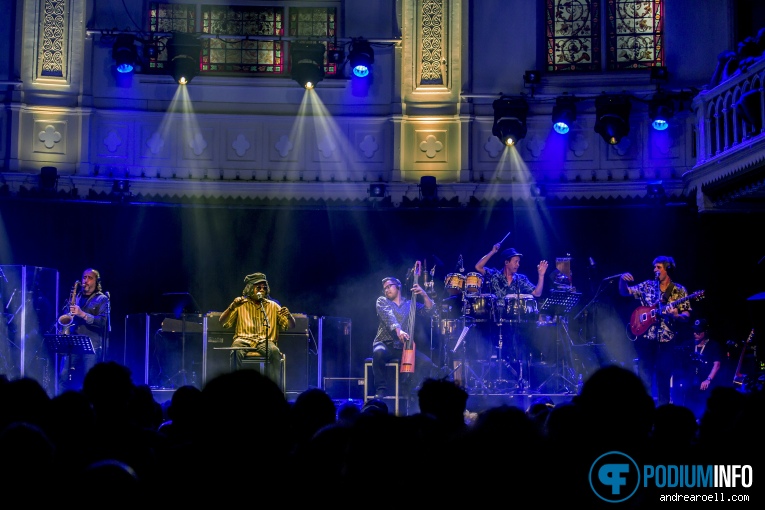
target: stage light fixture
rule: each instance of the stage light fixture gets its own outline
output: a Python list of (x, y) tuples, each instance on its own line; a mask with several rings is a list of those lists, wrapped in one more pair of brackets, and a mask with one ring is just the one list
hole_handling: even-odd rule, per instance
[(630, 132), (629, 118), (631, 107), (631, 103), (628, 97), (620, 95), (607, 95), (605, 94), (597, 97), (595, 101), (596, 109), (596, 120), (594, 129), (605, 141), (611, 145), (616, 145)]
[(669, 126), (669, 120), (674, 116), (674, 103), (671, 97), (666, 93), (659, 91), (652, 98), (649, 102), (649, 116), (652, 121), (652, 126), (655, 130), (660, 131), (666, 130)]
[(651, 67), (650, 76), (650, 82), (656, 82), (658, 81), (667, 83), (669, 79), (669, 74), (668, 70), (666, 66), (655, 66)]
[(575, 103), (576, 99), (570, 96), (561, 96), (556, 99), (556, 104), (553, 109), (552, 114), (553, 129), (560, 134), (567, 134), (569, 131), (577, 115)]
[(539, 84), (541, 81), (541, 75), (538, 71), (534, 70), (527, 70), (524, 74), (524, 84)]
[(521, 98), (501, 98), (493, 101), (494, 117), (494, 121), (492, 132), (504, 145), (509, 146), (513, 145), (526, 136), (527, 132), (527, 128), (526, 121), (529, 107), (525, 99)]
[(143, 56), (148, 59), (156, 59), (161, 51), (159, 47), (165, 45), (161, 45), (158, 39), (150, 39), (143, 42)]
[(435, 176), (422, 176), (420, 179), (419, 192), (420, 190), (420, 199), (424, 201), (435, 201), (437, 198), (437, 181)]
[(373, 183), (369, 185), (368, 192), (370, 198), (376, 198), (374, 199), (384, 198), (386, 195), (386, 183)]
[(665, 197), (666, 193), (662, 180), (656, 181), (651, 181), (647, 183), (646, 193), (649, 198), (660, 198)]
[(187, 85), (193, 78), (199, 74), (200, 68), (200, 63), (201, 43), (195, 36), (184, 33), (175, 33), (171, 39), (167, 44), (170, 62), (170, 70), (176, 82), (181, 85)]
[(132, 193), (130, 190), (130, 180), (118, 179), (113, 181), (112, 190), (110, 196), (113, 202), (123, 202), (128, 201), (132, 197)]
[(291, 62), (291, 73), (292, 79), (299, 83), (303, 87), (307, 89), (313, 89), (317, 83), (324, 79), (324, 63), (325, 46), (319, 43), (309, 44), (302, 44), (296, 43), (291, 46), (290, 54)]
[(47, 166), (41, 167), (39, 179), (39, 190), (44, 193), (50, 193), (55, 194), (57, 190), (58, 177), (57, 168), (58, 167)]
[(117, 70), (120, 73), (129, 73), (134, 70), (137, 59), (137, 53), (135, 45), (135, 36), (128, 34), (118, 34), (112, 48), (112, 56), (115, 61)]
[(333, 48), (327, 50), (327, 62), (330, 64), (335, 64), (342, 65), (345, 61), (345, 51), (341, 48)]
[(349, 58), (350, 66), (354, 75), (361, 78), (368, 77), (371, 71), (371, 66), (374, 62), (374, 53), (370, 43), (363, 39), (353, 40), (350, 47)]

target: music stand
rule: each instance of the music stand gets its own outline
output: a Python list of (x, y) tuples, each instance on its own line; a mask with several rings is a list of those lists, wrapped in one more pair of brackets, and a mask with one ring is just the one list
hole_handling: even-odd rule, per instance
[(55, 353), (55, 358), (54, 391), (57, 396), (59, 392), (58, 384), (59, 372), (59, 354), (96, 354), (90, 336), (82, 335), (43, 334), (44, 341), (47, 345), (49, 350)]
[(575, 387), (575, 383), (564, 376), (564, 369), (569, 369), (570, 361), (566, 363), (566, 357), (570, 357), (571, 353), (570, 348), (571, 344), (564, 344), (564, 352), (561, 356), (560, 347), (562, 343), (561, 327), (562, 327), (568, 336), (567, 325), (567, 316), (571, 311), (580, 301), (582, 294), (563, 291), (553, 291), (540, 308), (540, 312), (551, 312), (547, 314), (557, 316), (556, 323), (556, 360), (555, 371), (537, 388), (538, 393), (551, 381), (555, 379), (559, 382), (563, 382), (563, 385), (556, 384), (555, 389), (555, 393), (561, 393), (561, 389), (568, 393), (572, 392), (571, 388)]
[[(175, 378), (179, 379), (178, 386), (188, 385), (186, 365), (186, 321), (183, 314), (200, 314), (200, 308), (193, 296), (187, 292), (166, 292), (161, 295), (160, 302), (160, 306), (164, 313), (170, 314), (177, 320), (182, 320), (181, 341), (181, 359), (180, 370), (169, 379), (171, 383)], [(195, 385), (197, 381), (192, 381)]]
[[(476, 382), (476, 387), (480, 386), (480, 388), (484, 394), (488, 393), (488, 388), (485, 383), (484, 379), (485, 373), (485, 368), (482, 372), (482, 376), (479, 378), (478, 374), (474, 371), (469, 361), (469, 357), (466, 346), (467, 346), (466, 337), (470, 330), (475, 326), (475, 322), (468, 322), (466, 317), (463, 316), (461, 320), (463, 325), (463, 328), (455, 345), (451, 350), (451, 354), (454, 355), (461, 349), (462, 357), (460, 363), (451, 370), (447, 377), (453, 376), (459, 371), (459, 378), (462, 382), (463, 388), (467, 391), (469, 387), (468, 382), (471, 375)], [(454, 362), (453, 358), (447, 357), (450, 359)]]

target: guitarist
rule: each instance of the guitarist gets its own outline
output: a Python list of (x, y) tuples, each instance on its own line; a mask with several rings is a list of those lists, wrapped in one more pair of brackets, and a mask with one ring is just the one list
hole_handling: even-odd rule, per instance
[[(385, 364), (393, 358), (402, 359), (404, 341), (409, 340), (409, 334), (406, 330), (412, 303), (410, 298), (401, 293), (401, 281), (394, 277), (387, 277), (382, 280), (383, 294), (376, 299), (376, 311), (379, 322), (373, 345), (372, 367), (375, 387), (375, 399), (382, 399), (391, 394)], [(401, 396), (414, 394), (418, 384), (431, 375), (438, 372), (438, 368), (421, 349), (416, 349), (414, 368), (414, 380), (403, 381), (404, 387), (400, 391)], [(415, 313), (419, 316), (430, 318), (436, 310), (433, 300), (419, 284), (415, 283), (411, 290), (414, 295), (422, 297), (423, 301), (415, 303)]]
[(691, 309), (689, 301), (685, 300), (675, 307), (665, 308), (667, 304), (688, 296), (686, 288), (671, 279), (676, 267), (674, 259), (668, 256), (658, 256), (653, 262), (654, 279), (631, 285), (635, 278), (629, 273), (623, 273), (619, 281), (619, 293), (624, 296), (632, 295), (641, 302), (642, 307), (657, 307), (656, 319), (636, 340), (635, 348), (638, 359), (639, 374), (654, 396), (657, 405), (669, 404), (671, 400), (671, 380), (673, 375), (678, 372), (673, 341), (677, 333), (678, 324), (689, 320)]
[(706, 401), (712, 388), (718, 385), (723, 355), (723, 350), (719, 343), (713, 340), (709, 335), (708, 322), (704, 319), (698, 319), (692, 324), (694, 342), (693, 351), (691, 355), (691, 372), (688, 378), (688, 393), (685, 405), (693, 411), (697, 419), (701, 418), (706, 406)]

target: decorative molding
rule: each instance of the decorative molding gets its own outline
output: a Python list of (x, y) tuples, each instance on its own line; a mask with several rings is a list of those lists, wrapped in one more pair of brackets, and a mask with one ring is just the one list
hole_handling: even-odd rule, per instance
[(67, 68), (66, 64), (68, 48), (69, 26), (69, 5), (68, 0), (40, 0), (42, 4), (42, 11), (39, 22), (40, 27), (38, 44), (39, 46), (37, 64), (37, 78), (56, 78), (67, 79)]
[(420, 39), (419, 43), (420, 55), (418, 69), (418, 86), (443, 86), (448, 83), (446, 74), (447, 70), (447, 28), (449, 19), (447, 5), (448, 0), (418, 0), (419, 8), (419, 29)]

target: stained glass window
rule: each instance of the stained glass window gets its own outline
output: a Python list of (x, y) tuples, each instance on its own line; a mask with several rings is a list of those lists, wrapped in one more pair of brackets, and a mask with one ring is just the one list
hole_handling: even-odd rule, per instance
[[(547, 70), (553, 72), (602, 71), (604, 57), (607, 70), (639, 69), (662, 65), (664, 61), (663, 38), (663, 0), (649, 0), (645, 1), (631, 0), (547, 0), (545, 13)], [(603, 42), (606, 46), (603, 52)]]
[(555, 0), (547, 2), (546, 17), (547, 66), (547, 71), (595, 71), (600, 70), (600, 45), (601, 41), (600, 32), (601, 22), (598, 12), (600, 4), (598, 0), (572, 2), (567, 0)]
[[(197, 28), (197, 4), (174, 4), (150, 3), (149, 27), (153, 33), (171, 32), (175, 31), (216, 35), (220, 37), (200, 37), (202, 48), (200, 67), (200, 74), (234, 75), (238, 74), (279, 75), (284, 74), (284, 53), (287, 49), (281, 38), (287, 30), (290, 36), (321, 39), (329, 51), (338, 47), (325, 39), (336, 37), (336, 7), (309, 7), (200, 5), (200, 26)], [(150, 59), (148, 72), (165, 72), (167, 64), (166, 40), (164, 45), (160, 43), (158, 57)], [(337, 64), (327, 62), (325, 53), (325, 75), (334, 75), (338, 73)]]
[(609, 70), (622, 69), (637, 69), (663, 65), (664, 60), (663, 49), (663, 33), (662, 0), (639, 1), (607, 0), (608, 16), (608, 44), (607, 61)]
[[(193, 4), (173, 4), (151, 3), (149, 14), (149, 26), (151, 34), (175, 32), (195, 32), (196, 22), (196, 6)], [(158, 40), (157, 50), (158, 50), (156, 57), (148, 58), (148, 69), (144, 68), (143, 72), (158, 72), (162, 73), (166, 72), (168, 61), (168, 54), (166, 46), (167, 38), (162, 38)]]
[[(258, 73), (281, 74), (283, 70), (282, 59), (283, 51), (282, 42), (277, 40), (247, 39), (228, 39), (220, 37), (202, 39), (202, 63), (201, 72), (218, 73)], [(223, 35), (268, 36), (283, 36), (284, 9), (271, 7), (210, 6), (203, 5), (201, 15), (202, 33)]]
[[(336, 8), (316, 7), (314, 8), (291, 8), (289, 16), (289, 35), (294, 37), (309, 38), (318, 38), (323, 39), (330, 38), (334, 38), (336, 34)], [(327, 56), (331, 50), (337, 49), (336, 45), (323, 41), (316, 41), (323, 43), (327, 48), (324, 58), (324, 65), (325, 75), (336, 75), (338, 70), (336, 63), (331, 63), (327, 61)]]

